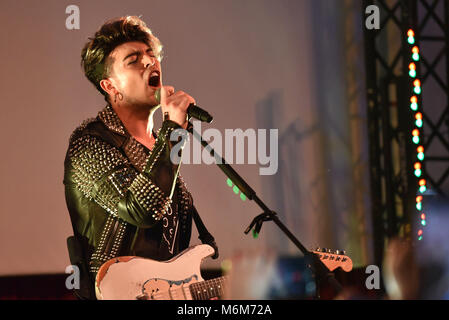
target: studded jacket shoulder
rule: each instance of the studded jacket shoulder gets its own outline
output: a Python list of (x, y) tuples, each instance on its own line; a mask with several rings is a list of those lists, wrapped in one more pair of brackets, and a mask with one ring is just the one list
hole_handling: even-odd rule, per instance
[(191, 230), (191, 213), (193, 202), (183, 180), (177, 173), (177, 166), (170, 162), (170, 151), (172, 147), (169, 136), (172, 131), (181, 127), (172, 121), (164, 121), (151, 151), (138, 142), (129, 134), (112, 108), (108, 105), (95, 118), (84, 122), (71, 136), (65, 162), (64, 182), (67, 205), (75, 235), (82, 241), (91, 272), (96, 273), (101, 264), (118, 255), (137, 255), (162, 260), (167, 259), (188, 247)]

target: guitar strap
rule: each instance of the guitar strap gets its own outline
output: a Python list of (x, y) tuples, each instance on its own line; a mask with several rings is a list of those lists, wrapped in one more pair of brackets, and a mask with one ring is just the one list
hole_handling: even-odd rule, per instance
[(214, 238), (208, 231), (199, 215), (199, 214), (195, 206), (192, 206), (192, 215), (199, 234), (199, 238), (203, 244), (207, 244), (213, 247), (215, 251), (214, 255), (212, 257), (213, 259), (217, 259), (219, 255), (218, 247), (217, 246)]

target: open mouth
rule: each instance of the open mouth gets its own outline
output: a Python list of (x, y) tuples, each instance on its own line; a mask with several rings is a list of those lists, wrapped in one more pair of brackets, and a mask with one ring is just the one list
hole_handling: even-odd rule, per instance
[(160, 81), (160, 73), (157, 71), (153, 71), (150, 75), (149, 80), (148, 82), (149, 86), (154, 87), (159, 87)]

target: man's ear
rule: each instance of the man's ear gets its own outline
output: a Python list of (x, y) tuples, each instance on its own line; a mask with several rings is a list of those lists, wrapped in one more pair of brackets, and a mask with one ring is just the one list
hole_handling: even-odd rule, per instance
[(111, 80), (109, 78), (107, 79), (103, 79), (100, 81), (100, 85), (103, 90), (110, 96), (114, 96), (117, 92), (117, 91)]

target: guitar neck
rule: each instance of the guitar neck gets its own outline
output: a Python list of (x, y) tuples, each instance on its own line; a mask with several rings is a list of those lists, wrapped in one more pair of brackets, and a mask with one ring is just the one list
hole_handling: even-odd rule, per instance
[(224, 276), (204, 281), (193, 283), (189, 287), (193, 300), (208, 300), (216, 298), (220, 298), (224, 295), (224, 291), (226, 283), (228, 277)]

